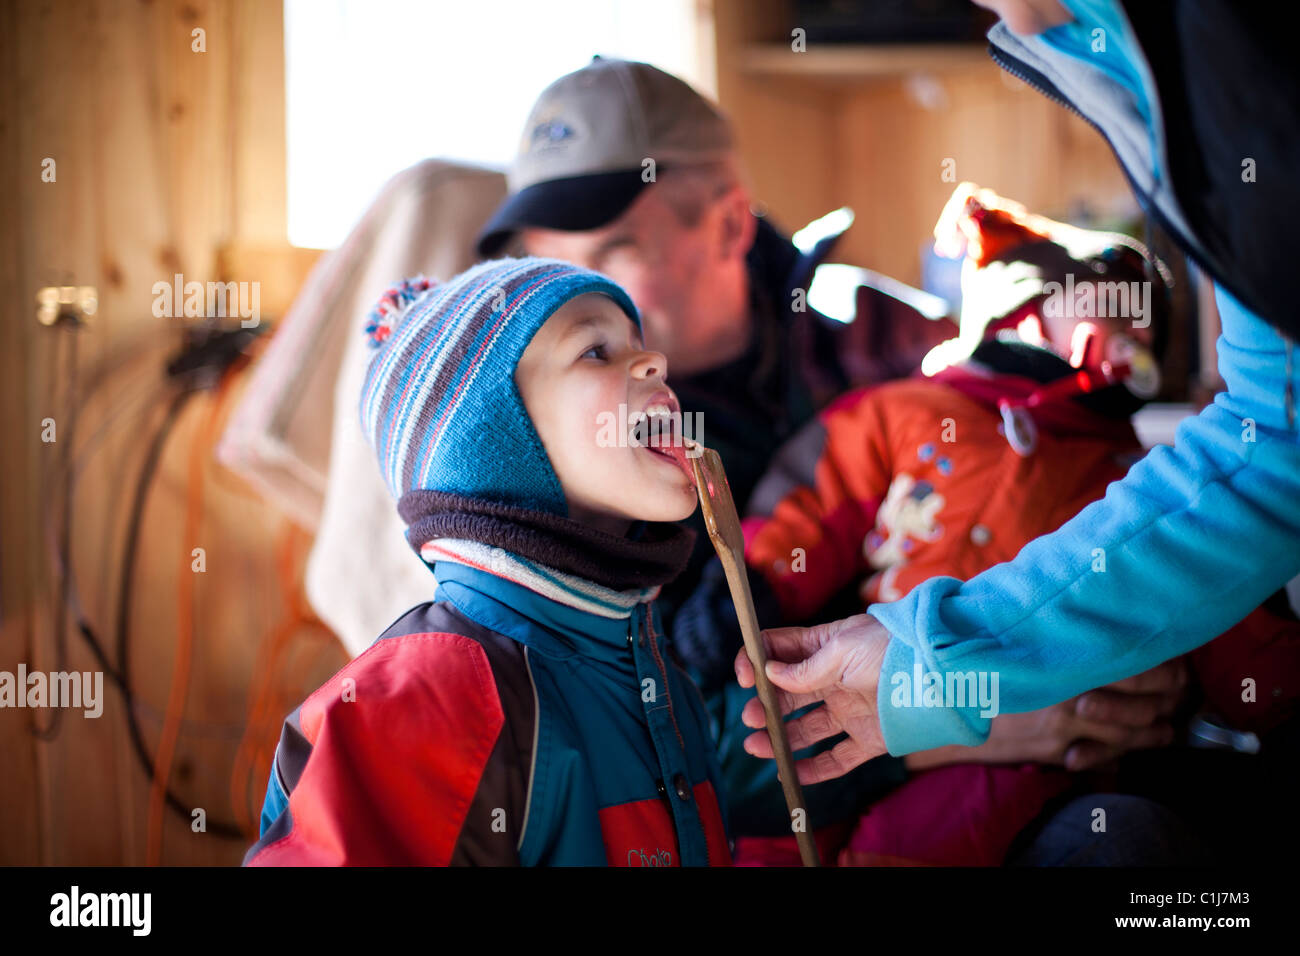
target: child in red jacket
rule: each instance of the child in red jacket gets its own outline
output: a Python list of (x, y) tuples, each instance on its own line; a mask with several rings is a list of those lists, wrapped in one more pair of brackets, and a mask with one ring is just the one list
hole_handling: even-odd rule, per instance
[[(847, 587), (858, 585), (859, 606), (896, 599), (932, 575), (966, 578), (1016, 555), (1028, 541), (1053, 530), (1106, 491), (1144, 451), (1128, 419), (1159, 387), (1156, 361), (1169, 284), (1164, 265), (1129, 237), (1083, 230), (1045, 219), (986, 190), (963, 183), (935, 227), (938, 251), (964, 257), (961, 337), (933, 352), (922, 376), (849, 393), (831, 405), (783, 450), (754, 492), (746, 525), (746, 558), (765, 627), (821, 619), (826, 605)], [(1018, 833), (1078, 778), (1042, 765), (999, 766), (965, 763), (915, 773), (890, 794), (862, 793), (860, 804), (872, 803), (839, 857), (842, 864), (903, 863), (997, 865)], [(737, 863), (793, 860), (791, 838), (766, 839), (747, 827), (746, 798), (773, 784), (754, 769), (765, 762), (738, 751), (747, 734), (738, 714), (753, 692), (726, 685), (720, 689), (722, 766), (732, 795)], [(1192, 659), (1218, 658), (1204, 683), (1221, 712), (1240, 717), (1230, 702), (1241, 668), (1230, 664), (1266, 654), (1290, 664), (1267, 669), (1285, 684), (1279, 699), (1293, 698), (1300, 630), (1294, 621), (1251, 618)], [(850, 783), (834, 780), (804, 788), (826, 852), (843, 843), (852, 820), (817, 818), (816, 807), (842, 806)], [(678, 616), (684, 654), (702, 674), (734, 657), (734, 646), (704, 646)], [(688, 603), (687, 613), (726, 622), (707, 587)], [(983, 684), (965, 688), (993, 717), (997, 712), (996, 674)], [(1252, 712), (1263, 724), (1282, 719), (1276, 704)], [(923, 687), (894, 686), (892, 692), (921, 698)], [(1105, 572), (1105, 553), (1090, 556), (1097, 573)]]

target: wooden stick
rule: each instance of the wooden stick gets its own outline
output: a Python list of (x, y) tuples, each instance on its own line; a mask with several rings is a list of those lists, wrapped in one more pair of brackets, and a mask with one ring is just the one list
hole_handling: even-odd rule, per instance
[(744, 540), (739, 518), (720, 457), (715, 450), (688, 441), (688, 457), (693, 454), (692, 463), (703, 515), (710, 538), (722, 563), (739, 621), (747, 653), (754, 669), (757, 692), (765, 713), (767, 728), (772, 742), (786, 802), (793, 823), (797, 813), (802, 816), (803, 827), (794, 831), (804, 867), (820, 866), (816, 844), (808, 827), (808, 816), (775, 686), (768, 679), (765, 669), (767, 658), (761, 636), (744, 561)]

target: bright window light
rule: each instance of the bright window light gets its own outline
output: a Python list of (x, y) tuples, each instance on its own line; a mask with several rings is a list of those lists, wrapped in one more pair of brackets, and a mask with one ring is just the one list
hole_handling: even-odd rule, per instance
[(289, 241), (295, 245), (322, 248), (338, 246), (388, 177), (424, 158), (439, 157), (504, 167), (513, 155), (533, 100), (551, 81), (588, 63), (593, 54), (643, 60), (679, 76), (712, 97), (713, 77), (703, 76), (694, 0), (547, 0), (285, 0), (286, 84)]
[(848, 207), (841, 207), (813, 221), (793, 234), (792, 243), (804, 253), (809, 255), (820, 241), (832, 235), (843, 232), (851, 226), (855, 217), (853, 210)]
[(807, 296), (808, 305), (829, 318), (846, 323), (853, 321), (856, 315), (857, 288), (866, 285), (903, 302), (933, 321), (950, 314), (950, 305), (938, 296), (913, 288), (880, 273), (848, 264), (826, 263), (816, 268)]

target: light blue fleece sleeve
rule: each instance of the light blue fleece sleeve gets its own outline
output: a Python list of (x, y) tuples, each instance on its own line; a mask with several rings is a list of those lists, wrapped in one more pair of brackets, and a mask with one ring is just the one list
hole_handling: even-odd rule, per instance
[(288, 805), (288, 796), (283, 790), (280, 785), (276, 768), (273, 763), (271, 770), (260, 818), (259, 838), (265, 835), (267, 831)]
[[(1237, 622), (1300, 571), (1300, 433), (1287, 420), (1284, 398), (1288, 359), (1295, 346), (1223, 291), (1216, 289), (1223, 330), (1218, 342), (1219, 370), (1228, 388), (1211, 405), (1179, 426), (1174, 447), (1158, 446), (1094, 502), (1055, 532), (1032, 541), (1011, 561), (995, 566), (964, 583), (948, 576), (929, 579), (898, 601), (867, 608), (891, 633), (878, 688), (880, 722), (888, 752), (901, 755), (945, 744), (978, 744), (987, 737), (992, 712), (1023, 712), (1054, 704), (1084, 691), (1138, 673), (1207, 642)], [(915, 675), (936, 672), (947, 687), (947, 673), (984, 672), (996, 706), (924, 706), (924, 696), (910, 691)]]

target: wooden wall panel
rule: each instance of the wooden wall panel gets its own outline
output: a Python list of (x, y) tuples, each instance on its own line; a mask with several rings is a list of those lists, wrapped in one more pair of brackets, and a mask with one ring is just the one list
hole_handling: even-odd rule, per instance
[(743, 61), (747, 44), (770, 40), (780, 28), (782, 5), (771, 0), (754, 0), (748, 3), (714, 2), (718, 100), (735, 123), (740, 156), (749, 178), (756, 210), (771, 216), (777, 227), (790, 231), (838, 206), (827, 174), (827, 157), (833, 153), (836, 117), (833, 103), (808, 94), (804, 86), (746, 74)]
[[(12, 0), (0, 4), (0, 165), (0, 230), (0, 360), (5, 374), (0, 374), (0, 523), (0, 669), (13, 673), (21, 660), (30, 660), (31, 626), (22, 606), (37, 589), (37, 576), (30, 545), (34, 526), (27, 518), (37, 480), (37, 455), (19, 452), (20, 443), (30, 440), (29, 374), (18, 374), (9, 355), (33, 361), (26, 326), (20, 327), (17, 317), (23, 281), (22, 201), (18, 184), (26, 165), (20, 151), (17, 126), (20, 104), (25, 94), (18, 69), (17, 5)], [(0, 775), (0, 863), (37, 862), (41, 857), (40, 838), (42, 831), (37, 783), (40, 773), (36, 748), (27, 744), (25, 720), (0, 711), (0, 750), (7, 758), (6, 772)]]
[(944, 177), (950, 167), (957, 181), (972, 180), (1048, 214), (1064, 215), (1085, 197), (1111, 196), (1106, 211), (1130, 199), (1121, 173), (1099, 136), (1082, 122), (1026, 88), (1008, 88), (995, 65), (921, 78), (939, 105), (921, 106), (906, 80), (875, 83), (847, 98), (839, 126), (842, 144), (836, 179), (842, 196), (860, 215), (840, 251), (846, 258), (914, 284), (920, 281), (920, 251), (955, 184)]
[[(79, 448), (122, 408), (88, 458), (75, 495), (74, 570), (84, 612), (111, 644), (127, 512), (147, 438), (164, 413), (161, 365), (178, 344), (180, 320), (152, 316), (153, 284), (181, 271), (186, 280), (257, 280), (264, 270), (275, 290), (263, 317), (274, 320), (315, 255), (286, 246), (282, 4), (257, 0), (69, 0), (41, 3), (0, 0), (1, 214), (6, 225), (0, 250), (0, 382), (4, 459), (0, 516), (3, 612), (0, 669), (14, 671), (21, 660), (32, 670), (94, 669), (90, 651), (69, 631), (66, 664), (59, 665), (54, 631), (58, 576), (52, 569), (44, 522), (56, 496), (57, 457), (73, 443)], [(232, 819), (232, 772), (257, 674), (268, 674), (266, 708), (243, 802), (254, 820), (265, 782), (266, 760), (282, 715), (346, 659), (332, 635), (312, 619), (286, 623), (288, 605), (298, 600), (306, 539), (214, 461), (203, 438), (201, 525), (195, 542), (184, 534), (190, 453), (218, 399), (211, 391), (192, 399), (166, 445), (146, 511), (132, 598), (131, 658), (143, 734), (150, 753), (157, 749), (179, 642), (178, 584), (193, 575), (193, 654), (170, 783), (183, 800), (222, 820)], [(0, 779), (0, 863), (109, 864), (237, 864), (248, 841), (193, 833), (184, 819), (165, 813), (160, 852), (150, 853), (149, 781), (137, 763), (128, 738), (122, 696), (106, 682), (104, 715), (96, 721), (65, 712), (58, 737), (46, 743), (31, 736), (30, 720), (48, 720), (49, 712), (0, 710), (0, 744), (11, 763)], [(39, 442), (40, 420), (49, 414), (69, 424), (63, 399), (70, 334), (35, 322), (34, 295), (42, 285), (93, 284), (100, 292), (99, 312), (89, 328), (77, 334), (79, 407), (76, 435), (62, 445)], [(207, 549), (207, 572), (188, 572), (189, 545)], [(57, 161), (57, 182), (41, 182), (41, 159)], [(206, 31), (204, 53), (191, 49), (196, 27)], [(241, 376), (224, 398), (223, 415), (237, 398)]]

